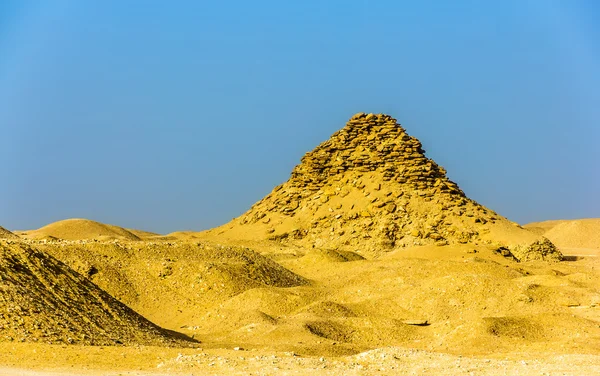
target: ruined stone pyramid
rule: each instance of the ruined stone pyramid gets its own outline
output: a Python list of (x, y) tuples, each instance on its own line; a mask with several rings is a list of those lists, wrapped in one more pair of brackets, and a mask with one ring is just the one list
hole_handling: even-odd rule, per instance
[(560, 254), (547, 239), (540, 238), (507, 219), (469, 199), (459, 187), (446, 176), (446, 171), (432, 160), (427, 158), (419, 140), (408, 135), (395, 119), (388, 115), (358, 113), (352, 117), (344, 127), (302, 158), (301, 163), (295, 167), (289, 180), (275, 189), (243, 215), (218, 229), (220, 234), (257, 240), (267, 239), (298, 243), (303, 246), (354, 250), (375, 257), (383, 252), (400, 247), (431, 244), (443, 245), (460, 243), (489, 244), (509, 247), (515, 257), (522, 260), (537, 259), (560, 259)]

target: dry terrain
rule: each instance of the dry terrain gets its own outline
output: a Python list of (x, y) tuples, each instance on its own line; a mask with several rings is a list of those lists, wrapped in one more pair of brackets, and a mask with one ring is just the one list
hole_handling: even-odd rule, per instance
[(289, 179), (242, 215), (221, 227), (202, 232), (177, 232), (165, 236), (82, 219), (63, 220), (32, 231), (0, 231), (0, 375), (83, 375), (326, 374), (335, 375), (392, 374), (566, 374), (587, 375), (600, 373), (600, 219), (543, 222), (521, 226), (468, 198), (435, 162), (426, 157), (420, 143), (387, 115), (360, 114), (353, 116), (345, 127), (304, 157)]

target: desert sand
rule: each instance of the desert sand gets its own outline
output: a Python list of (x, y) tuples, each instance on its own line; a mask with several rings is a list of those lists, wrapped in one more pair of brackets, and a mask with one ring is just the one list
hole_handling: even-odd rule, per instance
[(600, 373), (600, 252), (598, 219), (553, 221), (521, 226), (470, 199), (423, 150), (421, 144), (388, 115), (358, 113), (335, 135), (304, 156), (289, 178), (241, 216), (217, 228), (201, 232), (176, 232), (165, 236), (82, 219), (61, 220), (36, 230), (0, 232), (0, 373), (10, 375), (77, 375), (328, 374), (571, 374), (586, 375)]

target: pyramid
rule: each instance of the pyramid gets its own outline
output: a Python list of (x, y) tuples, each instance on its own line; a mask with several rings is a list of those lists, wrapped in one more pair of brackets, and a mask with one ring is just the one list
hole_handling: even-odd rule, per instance
[(509, 247), (514, 257), (520, 260), (548, 259), (558, 260), (562, 257), (551, 242), (534, 234), (468, 198), (460, 188), (446, 176), (446, 171), (432, 160), (426, 157), (420, 141), (408, 135), (395, 119), (388, 115), (358, 113), (352, 117), (344, 127), (303, 157), (300, 164), (293, 169), (290, 179), (254, 205), (243, 215), (217, 230), (223, 236), (252, 239), (266, 239), (290, 242), (309, 247), (353, 250), (374, 257), (392, 249), (426, 244), (488, 244)]
[(174, 337), (165, 330), (155, 325), (138, 314), (56, 259), (25, 244), (8, 240), (0, 243), (0, 341), (9, 341), (101, 345), (125, 344), (130, 345), (186, 345), (191, 343)]

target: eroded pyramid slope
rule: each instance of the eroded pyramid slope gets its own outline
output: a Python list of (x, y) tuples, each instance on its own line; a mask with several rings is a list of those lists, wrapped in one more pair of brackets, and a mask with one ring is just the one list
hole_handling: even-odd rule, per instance
[(297, 242), (303, 245), (321, 248), (347, 248), (374, 256), (392, 248), (430, 244), (484, 243), (510, 247), (512, 254), (520, 260), (543, 259), (560, 259), (561, 255), (549, 241), (534, 234), (468, 198), (460, 188), (446, 176), (446, 171), (432, 160), (427, 158), (419, 140), (408, 135), (395, 119), (387, 115), (359, 113), (353, 116), (345, 126), (311, 152), (305, 154), (299, 165), (295, 167), (288, 181), (277, 187), (242, 216), (214, 231), (224, 236), (253, 239), (267, 239)]
[(0, 239), (18, 239), (19, 237), (13, 233), (0, 226)]
[(57, 343), (72, 343), (94, 345), (134, 344), (153, 345), (172, 345), (188, 343), (174, 338), (164, 330), (144, 318), (56, 259), (21, 242), (0, 241), (0, 341), (11, 341)]

